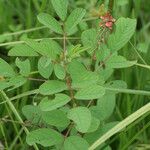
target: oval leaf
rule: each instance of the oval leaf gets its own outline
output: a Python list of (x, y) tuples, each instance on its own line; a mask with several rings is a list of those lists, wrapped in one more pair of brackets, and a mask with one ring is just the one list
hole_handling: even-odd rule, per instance
[(11, 84), (5, 80), (0, 80), (0, 90), (3, 90), (11, 86)]
[(57, 33), (62, 34), (63, 33), (60, 23), (54, 18), (50, 15), (45, 13), (40, 13), (38, 16), (38, 18), (39, 22), (51, 29), (53, 31)]
[(0, 76), (9, 77), (13, 77), (15, 74), (14, 70), (12, 68), (7, 62), (0, 58)]
[(136, 64), (138, 62), (136, 61), (130, 61), (126, 60), (126, 58), (125, 57), (116, 55), (116, 56), (111, 57), (106, 63), (106, 67), (111, 68), (123, 68), (130, 67)]
[(27, 45), (23, 44), (19, 45), (18, 45), (12, 48), (8, 53), (9, 56), (18, 56), (27, 57), (38, 56), (38, 52), (37, 54), (32, 48)]
[(111, 35), (110, 36), (108, 39), (108, 47), (111, 51), (115, 52), (113, 51), (117, 51), (123, 47), (130, 39), (133, 35), (135, 31), (136, 27), (136, 19), (124, 18), (119, 18), (116, 23), (116, 31)]
[(92, 53), (94, 49), (95, 50), (97, 46), (97, 33), (95, 29), (89, 29), (85, 31), (84, 31), (81, 36), (81, 38), (82, 42), (85, 47), (88, 47), (89, 51), (89, 53)]
[(106, 93), (104, 96), (99, 99), (98, 98), (97, 105), (95, 106), (90, 107), (90, 108), (92, 115), (99, 119), (100, 121), (104, 121), (104, 120), (109, 118), (112, 114), (114, 110), (116, 102), (115, 98), (115, 94), (113, 93)]
[(57, 78), (63, 80), (64, 79), (66, 75), (65, 70), (66, 69), (62, 68), (64, 67), (59, 64), (55, 64), (54, 69), (55, 74)]
[(71, 109), (68, 113), (68, 118), (74, 121), (76, 125), (76, 128), (79, 132), (86, 133), (90, 127), (92, 119), (90, 110), (88, 108), (84, 107), (78, 107)]
[(81, 100), (87, 100), (96, 99), (102, 97), (105, 93), (105, 88), (101, 86), (97, 85), (91, 85), (90, 87), (86, 87), (80, 90), (75, 94), (75, 98)]
[(69, 125), (69, 121), (66, 115), (63, 111), (59, 110), (54, 110), (47, 112), (43, 112), (42, 115), (42, 119), (48, 124), (56, 127), (60, 127), (65, 128)]
[(61, 107), (68, 103), (70, 101), (70, 97), (64, 94), (56, 94), (54, 99), (53, 100), (49, 100), (47, 97), (42, 100), (39, 105), (40, 109), (43, 111), (50, 111)]
[(66, 84), (63, 82), (55, 80), (52, 80), (48, 81), (42, 84), (39, 89), (39, 92), (44, 95), (50, 95), (55, 94), (62, 91), (66, 90), (67, 88)]
[(71, 136), (67, 138), (64, 143), (64, 150), (88, 150), (89, 146), (89, 145), (86, 140), (78, 136)]
[(57, 14), (62, 20), (63, 22), (65, 19), (67, 14), (68, 0), (51, 0), (53, 6)]
[(22, 110), (23, 113), (27, 120), (32, 122), (34, 124), (38, 124), (40, 122), (41, 118), (41, 111), (38, 106), (28, 105), (27, 105), (23, 107)]
[(56, 131), (52, 129), (42, 128), (43, 129), (38, 129), (33, 131), (28, 134), (26, 140), (29, 145), (40, 144), (45, 147), (53, 146), (58, 144), (62, 144), (63, 140), (64, 140), (62, 135)]
[(93, 132), (97, 130), (100, 124), (100, 122), (97, 118), (92, 116), (92, 119), (90, 128), (88, 129), (88, 133)]
[(11, 87), (8, 91), (15, 89), (21, 86), (27, 82), (27, 79), (24, 77), (20, 75), (19, 76), (15, 76), (11, 78), (10, 77), (9, 83), (11, 86)]
[(42, 76), (47, 79), (50, 77), (53, 71), (53, 65), (50, 59), (45, 57), (41, 57), (38, 62), (38, 70), (41, 76)]
[(68, 35), (69, 35), (76, 26), (82, 19), (85, 15), (86, 11), (86, 10), (81, 8), (77, 8), (74, 10), (73, 11), (67, 19), (66, 23), (65, 24), (65, 29)]

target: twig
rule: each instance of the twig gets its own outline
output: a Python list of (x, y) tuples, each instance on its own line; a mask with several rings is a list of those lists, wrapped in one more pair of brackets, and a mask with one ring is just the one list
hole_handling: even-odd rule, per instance
[[(13, 45), (22, 44), (26, 42), (24, 41), (14, 41), (12, 42), (1, 43), (0, 46), (0, 47), (5, 46)], [(67, 39), (72, 40), (76, 40), (81, 38), (78, 37), (68, 37)], [(52, 39), (59, 40), (63, 40), (63, 38), (61, 37), (58, 37), (54, 38), (45, 38), (46, 39)], [(44, 38), (39, 39), (33, 39), (36, 41), (40, 41), (44, 39)]]
[(30, 77), (26, 79), (33, 81), (38, 81), (43, 82), (48, 81), (44, 79), (32, 78)]

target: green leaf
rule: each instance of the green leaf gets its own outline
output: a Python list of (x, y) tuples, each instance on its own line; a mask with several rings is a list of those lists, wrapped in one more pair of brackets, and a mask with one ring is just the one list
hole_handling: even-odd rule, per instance
[(106, 67), (111, 68), (123, 68), (130, 67), (136, 64), (138, 62), (136, 61), (130, 61), (126, 60), (126, 58), (122, 56), (119, 56), (115, 55), (117, 56), (112, 56), (106, 63)]
[(75, 107), (77, 108), (72, 108), (68, 113), (68, 117), (69, 119), (74, 121), (76, 125), (76, 128), (79, 132), (86, 133), (90, 127), (92, 119), (91, 113), (89, 109), (85, 107)]
[(127, 83), (125, 81), (121, 80), (115, 80), (111, 81), (106, 84), (105, 83), (106, 87), (117, 88), (122, 89), (126, 89), (127, 87)]
[(59, 22), (54, 18), (50, 15), (45, 13), (41, 13), (37, 16), (39, 21), (39, 22), (51, 29), (53, 31), (59, 34), (62, 34), (63, 32), (63, 31)]
[(15, 60), (16, 65), (20, 70), (20, 74), (24, 76), (28, 76), (30, 74), (31, 68), (29, 59), (27, 59), (23, 61), (22, 61), (18, 58), (16, 58), (16, 62)]
[(38, 70), (41, 76), (42, 76), (47, 79), (50, 77), (53, 71), (53, 65), (50, 59), (45, 57), (41, 57), (38, 62)]
[(56, 131), (52, 129), (48, 128), (40, 128), (42, 129), (38, 129), (33, 131), (28, 134), (26, 140), (29, 145), (40, 144), (45, 147), (48, 147), (56, 145), (62, 144), (62, 143), (64, 139), (62, 135)]
[(97, 103), (97, 107), (100, 111), (100, 114), (101, 118), (100, 116), (101, 120), (102, 120), (106, 119), (111, 116), (113, 112), (116, 105), (115, 94), (111, 93), (112, 92), (108, 93), (108, 91), (103, 97), (98, 99)]
[(62, 50), (61, 46), (55, 41), (50, 39), (43, 39), (40, 43), (43, 47), (43, 49), (39, 51), (42, 55), (42, 51), (43, 53), (43, 55), (52, 59), (53, 60), (55, 60), (57, 57), (58, 54), (59, 56)]
[(95, 72), (87, 71), (87, 70), (83, 64), (75, 60), (73, 60), (68, 66), (67, 70), (71, 77), (72, 81), (72, 87), (75, 88), (81, 88), (86, 87), (91, 85), (96, 84), (99, 78), (97, 73)]
[(40, 108), (37, 106), (29, 105), (27, 105), (23, 107), (22, 110), (23, 113), (27, 120), (34, 124), (39, 124), (41, 120), (41, 114), (42, 116)]
[(0, 80), (0, 90), (3, 90), (11, 86), (10, 83), (5, 80)]
[(97, 130), (100, 124), (100, 122), (97, 118), (92, 116), (92, 119), (90, 127), (88, 130), (88, 133), (93, 132)]
[(68, 0), (51, 0), (53, 6), (57, 14), (62, 20), (63, 21), (64, 21), (67, 15), (67, 14)]
[(110, 51), (105, 43), (101, 43), (98, 47), (99, 48), (95, 51), (96, 57), (97, 62), (98, 61), (102, 61), (107, 60), (109, 55), (111, 54)]
[(42, 54), (40, 52), (41, 48), (43, 52), (43, 48), (40, 44), (40, 43), (32, 39), (25, 39), (25, 43), (34, 51), (40, 53), (38, 54)]
[(115, 98), (115, 94), (113, 93), (106, 93), (103, 97), (99, 98), (97, 102), (97, 105), (95, 106), (90, 107), (90, 109), (93, 115), (94, 116), (100, 120), (101, 121), (102, 121), (109, 118), (112, 114), (114, 110), (116, 103)]
[(108, 48), (113, 52), (117, 51), (123, 47), (130, 39), (133, 35), (135, 31), (136, 27), (136, 19), (124, 18), (119, 18), (116, 23), (116, 31), (111, 35), (110, 36), (108, 40)]
[(75, 25), (74, 29), (73, 27), (71, 31), (70, 29), (70, 31), (67, 35), (69, 36), (74, 34), (79, 30), (77, 25), (76, 27)]
[(23, 44), (19, 45), (18, 45), (14, 47), (8, 52), (8, 56), (16, 56), (29, 57), (38, 56), (38, 53), (37, 53), (31, 48), (27, 45)]
[(59, 64), (55, 64), (54, 69), (55, 74), (57, 78), (63, 80), (64, 79), (66, 75), (65, 70), (63, 66)]
[(0, 76), (7, 77), (11, 77), (15, 76), (15, 73), (11, 66), (5, 61), (4, 60), (0, 58)]
[(114, 70), (111, 68), (104, 68), (106, 69), (101, 68), (98, 70), (99, 76), (104, 78), (104, 81), (108, 80), (111, 76), (112, 75)]
[(75, 95), (75, 98), (79, 100), (89, 100), (96, 99), (102, 97), (105, 93), (105, 88), (101, 86), (97, 85), (91, 85), (91, 86), (80, 89)]
[(72, 11), (72, 12), (67, 19), (66, 23), (65, 24), (65, 29), (68, 35), (69, 35), (76, 26), (82, 19), (85, 15), (86, 11), (85, 9), (80, 8), (76, 8), (76, 9)]
[(27, 45), (33, 49), (35, 51), (43, 56), (48, 57), (53, 60), (54, 60), (57, 58), (57, 54), (58, 56), (61, 52), (61, 48), (62, 49), (58, 43), (57, 42), (50, 39), (45, 39), (40, 42), (40, 43), (32, 39), (26, 39), (25, 41)]
[(88, 47), (89, 50), (87, 51), (90, 53), (94, 52), (92, 51), (96, 49), (97, 45), (97, 40), (96, 36), (97, 38), (97, 33), (95, 29), (89, 29), (85, 31), (84, 31), (81, 36), (81, 38), (82, 42), (85, 47)]
[(67, 138), (64, 143), (64, 150), (88, 150), (89, 146), (89, 145), (86, 140), (78, 136), (71, 136)]
[(39, 89), (39, 92), (44, 95), (50, 95), (55, 94), (59, 92), (63, 91), (67, 89), (67, 85), (63, 82), (55, 80), (52, 80), (48, 81), (42, 84)]
[(87, 50), (89, 48), (83, 47), (81, 47), (81, 44), (77, 44), (76, 46), (72, 45), (69, 47), (67, 55), (69, 59), (70, 60), (77, 57), (80, 57), (80, 53), (81, 53)]
[(53, 126), (58, 127), (66, 128), (69, 124), (70, 121), (69, 120), (64, 112), (60, 110), (51, 110), (53, 111), (43, 112), (42, 113), (42, 119), (48, 124)]
[(20, 75), (19, 76), (15, 76), (9, 79), (9, 84), (13, 87), (8, 90), (9, 91), (15, 89), (21, 86), (27, 82), (27, 79), (24, 77)]
[(88, 29), (88, 22), (84, 21), (79, 23), (79, 27), (81, 31), (84, 31)]
[(54, 99), (53, 100), (49, 100), (47, 97), (43, 99), (42, 100), (39, 105), (40, 109), (43, 111), (50, 111), (61, 107), (65, 105), (71, 100), (70, 97), (65, 94), (56, 94)]

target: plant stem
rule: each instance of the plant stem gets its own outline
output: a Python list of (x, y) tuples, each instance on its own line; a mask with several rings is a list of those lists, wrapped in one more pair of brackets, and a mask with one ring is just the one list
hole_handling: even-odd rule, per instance
[(120, 93), (125, 93), (139, 95), (145, 95), (150, 96), (150, 91), (139, 90), (125, 89), (120, 89), (122, 88), (119, 89), (117, 88), (105, 87), (106, 90), (112, 91)]
[[(11, 101), (22, 98), (23, 97), (35, 94), (38, 94), (39, 92), (39, 90), (37, 89), (34, 90), (25, 92), (19, 95), (15, 96), (11, 98), (8, 99)], [(4, 101), (0, 103), (0, 105), (6, 103), (8, 101)]]
[(135, 65), (148, 69), (150, 69), (150, 66), (148, 65), (147, 65), (136, 63)]
[[(5, 142), (5, 148), (8, 150), (8, 145), (6, 136), (4, 130), (2, 122), (0, 120), (0, 126), (1, 132)], [(1, 146), (0, 147), (1, 149), (2, 147), (2, 146), (4, 146), (0, 143)]]
[(6, 33), (1, 35), (2, 37), (5, 36), (3, 37), (10, 36), (19, 35), (19, 34), (31, 32), (43, 29), (48, 28), (46, 26), (42, 26), (40, 27), (32, 28), (28, 29), (15, 32), (11, 33)]
[(114, 0), (109, 0), (109, 11), (112, 13), (113, 10)]
[[(26, 42), (24, 41), (13, 41), (15, 42), (10, 42), (2, 43), (1, 42), (0, 47), (4, 46), (13, 45), (22, 44)], [(66, 38), (72, 40), (81, 39), (79, 37), (68, 37)], [(63, 38), (61, 37), (56, 37), (54, 38), (45, 38), (47, 39), (52, 39), (63, 40)], [(42, 39), (33, 39), (36, 41), (40, 41), (44, 39), (44, 38), (40, 38)]]
[(34, 71), (29, 74), (31, 75), (38, 74), (40, 72), (38, 71)]
[(28, 91), (21, 94), (13, 97), (9, 99), (11, 100), (10, 101), (21, 98), (25, 96), (33, 95), (34, 94), (38, 94), (39, 93), (39, 89), (35, 89), (35, 90)]
[(12, 142), (9, 148), (9, 150), (13, 150), (13, 149), (15, 146), (19, 137), (22, 133), (23, 132), (23, 128), (21, 128), (18, 134)]
[(48, 81), (44, 79), (34, 78), (29, 77), (28, 79), (27, 77), (28, 80), (35, 81), (43, 82)]

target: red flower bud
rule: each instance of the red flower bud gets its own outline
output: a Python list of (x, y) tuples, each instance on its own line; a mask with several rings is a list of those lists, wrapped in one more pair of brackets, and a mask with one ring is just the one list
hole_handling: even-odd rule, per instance
[(104, 27), (106, 27), (110, 29), (111, 30), (115, 21), (116, 21), (111, 15), (108, 11), (106, 14), (100, 17), (102, 20), (101, 24), (100, 22), (100, 27), (106, 28)]

